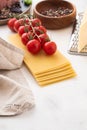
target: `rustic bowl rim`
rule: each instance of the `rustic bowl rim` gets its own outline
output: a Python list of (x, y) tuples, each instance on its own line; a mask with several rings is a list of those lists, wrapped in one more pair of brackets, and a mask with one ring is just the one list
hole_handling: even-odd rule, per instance
[[(64, 2), (70, 4), (71, 5), (73, 10), (72, 13), (69, 14), (64, 16), (58, 17), (54, 17), (46, 16), (42, 14), (38, 11), (36, 10), (38, 9), (36, 9), (39, 4), (45, 2), (43, 3), (48, 2), (52, 2), (52, 1), (51, 1), (44, 0), (39, 2), (35, 5), (34, 10), (34, 12), (39, 16), (43, 17), (43, 18), (56, 19), (60, 19), (69, 17), (76, 13), (76, 9), (75, 5), (70, 2), (64, 0), (60, 1), (57, 2), (61, 3), (59, 2)], [(53, 1), (53, 3), (54, 2), (56, 1)]]

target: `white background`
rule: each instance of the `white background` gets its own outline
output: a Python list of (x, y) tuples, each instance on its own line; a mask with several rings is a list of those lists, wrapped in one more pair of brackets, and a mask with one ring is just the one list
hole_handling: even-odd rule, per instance
[[(61, 52), (64, 55), (69, 59), (71, 63), (77, 74), (77, 77), (47, 86), (48, 87), (40, 87), (36, 82), (28, 70), (25, 67), (25, 73), (30, 86), (33, 92), (34, 93), (36, 106), (32, 109), (29, 111), (18, 116), (12, 117), (0, 117), (0, 130), (87, 130), (87, 57), (85, 56), (77, 56), (68, 54), (67, 51), (68, 46), (72, 30), (72, 26), (69, 27), (64, 29), (52, 31), (53, 30), (48, 30), (48, 33), (57, 44), (58, 48)], [(68, 0), (71, 2), (76, 5), (77, 11), (78, 12), (83, 12), (87, 7), (87, 0)], [(4, 38), (11, 32), (7, 27), (8, 26), (0, 26), (0, 36)], [(34, 9), (34, 5), (41, 0), (33, 0), (33, 6), (32, 6)]]

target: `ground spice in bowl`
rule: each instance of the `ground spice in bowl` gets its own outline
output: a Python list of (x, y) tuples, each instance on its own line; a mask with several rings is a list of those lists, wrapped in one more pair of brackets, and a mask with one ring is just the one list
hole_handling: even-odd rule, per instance
[(76, 7), (71, 3), (67, 1), (63, 1), (63, 0), (62, 1), (58, 0), (54, 1), (56, 0), (45, 0), (40, 2), (39, 2), (36, 4), (33, 12), (34, 16), (35, 17), (39, 18), (41, 21), (43, 26), (44, 26), (48, 29), (61, 29), (67, 27), (73, 23), (75, 21), (76, 17)]
[(40, 13), (43, 15), (51, 17), (59, 17), (63, 16), (68, 15), (73, 12), (73, 10), (65, 7), (59, 7), (56, 9), (54, 9), (42, 10)]

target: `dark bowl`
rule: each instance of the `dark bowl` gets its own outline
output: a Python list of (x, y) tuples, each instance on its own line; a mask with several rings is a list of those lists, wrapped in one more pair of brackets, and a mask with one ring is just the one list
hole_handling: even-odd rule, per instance
[[(31, 13), (30, 12), (30, 10), (32, 5), (27, 6), (25, 5), (24, 4), (23, 0), (20, 0), (20, 2), (22, 13), (18, 16), (22, 15)], [(0, 20), (0, 26), (3, 25), (7, 24), (7, 22), (8, 22), (10, 18), (8, 18)]]
[[(40, 19), (42, 23), (42, 25), (46, 27), (48, 29), (59, 29), (64, 28), (68, 26), (74, 22), (76, 18), (76, 10), (75, 6), (71, 3), (66, 1), (53, 1), (49, 0), (51, 1), (44, 0), (46, 1), (42, 1), (36, 4), (34, 8), (33, 15), (34, 13), (34, 17), (36, 17)], [(49, 9), (54, 10), (56, 10), (60, 7), (65, 8), (69, 8), (67, 9), (72, 10), (72, 12), (68, 14), (64, 14), (66, 15), (56, 17), (52, 16), (43, 15), (42, 12), (46, 11), (47, 10), (51, 10)]]

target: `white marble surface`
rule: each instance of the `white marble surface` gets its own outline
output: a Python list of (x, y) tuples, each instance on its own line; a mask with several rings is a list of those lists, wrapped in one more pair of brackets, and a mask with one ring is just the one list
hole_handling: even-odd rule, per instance
[[(60, 51), (69, 59), (77, 74), (77, 77), (75, 78), (63, 81), (62, 82), (53, 84), (46, 87), (42, 87), (38, 86), (38, 85), (32, 76), (25, 67), (25, 74), (32, 90), (35, 96), (36, 103), (36, 107), (29, 111), (21, 115), (13, 117), (9, 117), (5, 118), (6, 117), (0, 117), (0, 130), (49, 130), (87, 130), (87, 57), (85, 56), (78, 56), (68, 55), (67, 50), (71, 33), (72, 29), (72, 26), (69, 27), (61, 30), (52, 31), (52, 30), (48, 31), (48, 33), (57, 44)], [(77, 12), (81, 12), (85, 10), (87, 6), (87, 0), (71, 0), (69, 1), (75, 4), (77, 8)], [(5, 26), (0, 26), (0, 36), (4, 37), (8, 35), (11, 31)], [(33, 0), (33, 8), (36, 3), (41, 0)]]

